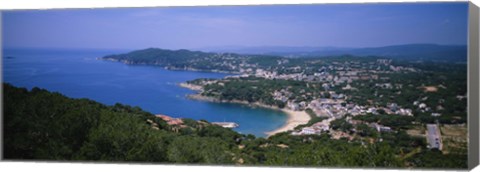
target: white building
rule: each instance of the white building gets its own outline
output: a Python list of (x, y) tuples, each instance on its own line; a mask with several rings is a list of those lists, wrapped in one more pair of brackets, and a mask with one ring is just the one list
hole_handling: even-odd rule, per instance
[(306, 135), (311, 134), (316, 134), (316, 130), (314, 128), (310, 127), (306, 127), (302, 129), (301, 133), (304, 134), (308, 134)]
[(299, 104), (291, 102), (288, 102), (287, 106), (292, 110), (297, 111), (301, 108), (300, 107)]

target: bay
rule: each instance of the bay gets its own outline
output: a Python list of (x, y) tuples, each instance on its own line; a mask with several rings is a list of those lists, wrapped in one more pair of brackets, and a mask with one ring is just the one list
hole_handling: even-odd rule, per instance
[(3, 49), (3, 81), (19, 87), (25, 87), (29, 89), (37, 87), (61, 93), (71, 98), (88, 98), (109, 105), (120, 103), (139, 107), (154, 114), (163, 114), (180, 118), (189, 118), (197, 120), (203, 119), (212, 122), (220, 121), (235, 122), (241, 125), (233, 130), (246, 134), (253, 134), (259, 137), (267, 136), (263, 133), (280, 127), (286, 122), (287, 117), (283, 112), (264, 108), (255, 108), (239, 104), (206, 102), (187, 99), (186, 96), (195, 92), (178, 86), (178, 83), (199, 78), (223, 78), (228, 74), (204, 72), (184, 71), (174, 71), (166, 70), (160, 67), (141, 65), (128, 65), (117, 62), (104, 61), (96, 59), (105, 55), (128, 52), (126, 50), (102, 50), (80, 49), (32, 49)]

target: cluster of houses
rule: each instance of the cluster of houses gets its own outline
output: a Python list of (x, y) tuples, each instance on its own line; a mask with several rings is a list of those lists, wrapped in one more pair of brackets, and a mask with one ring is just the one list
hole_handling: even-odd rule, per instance
[(280, 90), (275, 90), (273, 93), (273, 99), (276, 100), (284, 102), (287, 102), (290, 96), (291, 97), (292, 95), (293, 94), (286, 89), (282, 89)]
[(398, 115), (409, 116), (413, 116), (412, 111), (411, 109), (403, 108), (399, 106), (395, 103), (388, 103), (386, 108), (379, 108), (381, 109), (387, 114), (391, 115), (395, 114)]
[(390, 59), (377, 59), (377, 63), (379, 64), (386, 65), (387, 66), (391, 64), (392, 60)]
[[(341, 104), (345, 104), (344, 100), (338, 99), (334, 99), (320, 98), (322, 99), (318, 99), (311, 101), (308, 105), (308, 107), (314, 111), (312, 112), (314, 112), (320, 116), (322, 116), (332, 118), (338, 118), (342, 117), (346, 114), (350, 112), (348, 111), (353, 109), (354, 108), (348, 109), (349, 108)], [(360, 107), (355, 107), (358, 108)]]
[(287, 80), (291, 79), (292, 80), (298, 80), (298, 81), (302, 80), (306, 80), (307, 77), (309, 77), (302, 72), (298, 73), (283, 74), (279, 74), (275, 71), (268, 71), (261, 69), (256, 69), (254, 74), (253, 74), (254, 76), (269, 79), (283, 79)]
[[(282, 90), (277, 90), (272, 93), (273, 99), (280, 101), (285, 102), (289, 109), (297, 111), (304, 110), (308, 108), (312, 109), (316, 114), (321, 114), (321, 116), (332, 117), (341, 117), (346, 114), (350, 114), (354, 116), (368, 113), (375, 114), (379, 114), (378, 110), (383, 110), (386, 114), (395, 115), (413, 116), (411, 109), (401, 107), (395, 103), (391, 103), (387, 104), (387, 107), (372, 107), (362, 106), (351, 103), (346, 103), (346, 96), (343, 94), (338, 94), (333, 91), (328, 91), (330, 98), (323, 98), (315, 99), (309, 102), (302, 101), (300, 102), (295, 102), (294, 100), (290, 100), (292, 96), (292, 93), (285, 89), (280, 89)], [(423, 103), (422, 107), (425, 105)]]
[[(378, 74), (383, 73), (389, 73), (403, 71), (414, 71), (413, 69), (400, 67), (391, 66), (391, 60), (387, 59), (379, 59), (375, 62), (371, 62), (364, 64), (357, 62), (346, 62), (344, 63), (334, 62), (327, 66), (320, 68), (319, 71), (313, 74), (314, 80), (323, 82), (322, 87), (330, 95), (329, 98), (323, 98), (315, 99), (310, 102), (296, 102), (290, 99), (292, 95), (286, 89), (278, 90), (273, 93), (274, 100), (278, 100), (286, 103), (288, 108), (292, 110), (304, 110), (308, 108), (312, 109), (314, 113), (320, 116), (326, 117), (329, 119), (317, 123), (311, 126), (305, 127), (298, 131), (292, 132), (293, 135), (300, 135), (319, 134), (330, 130), (330, 121), (344, 117), (347, 113), (353, 116), (367, 114), (369, 113), (378, 115), (381, 109), (386, 114), (395, 115), (413, 116), (411, 109), (401, 107), (395, 103), (388, 103), (386, 107), (362, 106), (346, 102), (346, 96), (342, 94), (338, 94), (333, 91), (328, 91), (333, 87), (346, 83), (346, 86), (342, 87), (343, 90), (356, 90), (349, 83), (355, 80), (368, 80), (389, 79), (379, 77)], [(287, 79), (304, 80), (309, 81), (309, 78), (304, 73), (288, 74), (279, 75), (275, 72), (271, 72), (262, 70), (256, 70), (256, 76), (271, 79)], [(401, 84), (394, 84), (388, 83), (376, 83), (375, 86), (382, 89), (400, 89), (404, 86)], [(387, 126), (383, 126), (372, 122), (369, 126), (376, 129), (379, 132), (390, 132), (391, 128)], [(349, 119), (348, 122), (355, 125), (361, 122)], [(433, 116), (438, 116), (441, 114), (436, 113), (432, 113)], [(333, 74), (328, 71), (335, 71)], [(380, 70), (381, 66), (384, 70)]]
[(160, 114), (156, 114), (158, 115), (154, 115), (159, 118), (160, 118), (165, 121), (166, 121), (168, 125), (182, 125), (183, 123), (182, 119), (178, 118), (173, 118), (169, 116)]
[(389, 67), (391, 68), (389, 69), (395, 72), (405, 71), (412, 72), (417, 72), (417, 70), (411, 67), (396, 66), (390, 65)]
[[(432, 112), (430, 111), (433, 111), (432, 108), (428, 107), (425, 103), (421, 103), (420, 101), (414, 101), (413, 104), (415, 107), (416, 105), (418, 109), (422, 112), (430, 112), (433, 117), (437, 117), (441, 116), (441, 113), (436, 112)], [(438, 105), (436, 109), (439, 110), (443, 110), (444, 108), (440, 105)], [(426, 100), (426, 98), (421, 99), (424, 100)]]
[(306, 135), (321, 134), (322, 132), (326, 132), (330, 130), (330, 123), (333, 118), (329, 119), (326, 119), (320, 122), (318, 122), (314, 124), (311, 126), (302, 128), (300, 131), (295, 131), (290, 134), (295, 135)]
[(372, 107), (362, 106), (351, 103), (347, 103), (342, 99), (333, 99), (321, 98), (312, 101), (308, 104), (308, 108), (312, 109), (316, 114), (326, 114), (323, 116), (332, 117), (342, 117), (346, 114), (349, 114), (353, 116), (370, 113), (373, 114), (379, 114), (378, 110), (383, 110), (387, 114), (393, 115), (397, 115), (412, 116), (412, 109), (403, 108), (394, 103), (390, 103), (385, 107)]
[[(236, 77), (246, 77), (251, 75), (268, 79), (286, 79), (313, 82), (323, 82), (327, 84), (326, 86), (331, 87), (347, 83), (351, 83), (356, 80), (368, 80), (389, 79), (380, 77), (379, 74), (385, 73), (404, 72), (402, 71), (411, 72), (415, 72), (417, 71), (413, 68), (391, 65), (391, 59), (378, 59), (377, 61), (361, 63), (357, 61), (345, 62), (342, 63), (338, 62), (333, 62), (325, 66), (318, 68), (316, 72), (307, 74), (303, 68), (299, 66), (290, 67), (282, 70), (287, 70), (290, 72), (279, 74), (276, 70), (278, 69), (271, 69), (267, 70), (255, 67), (250, 64), (240, 63), (240, 72), (242, 75)], [(388, 83), (381, 84), (378, 84), (379, 87), (394, 88), (394, 86)], [(288, 60), (277, 60), (278, 64), (288, 63)], [(343, 89), (355, 89), (348, 86)]]
[(371, 123), (370, 126), (371, 127), (376, 129), (378, 133), (379, 132), (391, 132), (392, 130), (390, 127), (381, 125), (377, 123)]
[[(294, 80), (312, 82), (322, 82), (327, 84), (326, 87), (332, 87), (347, 83), (351, 83), (356, 80), (368, 80), (389, 79), (380, 77), (379, 74), (385, 73), (404, 72), (402, 71), (415, 72), (416, 70), (412, 68), (397, 66), (391, 66), (391, 59), (378, 59), (375, 63), (375, 61), (370, 62), (346, 61), (342, 63), (338, 62), (332, 62), (315, 70), (317, 71), (312, 73), (313, 72), (306, 73), (304, 68), (300, 66), (295, 66), (282, 69), (289, 71), (280, 74), (276, 71), (279, 69), (273, 68), (268, 70), (260, 68), (255, 64), (250, 64), (243, 62), (239, 64), (235, 69), (238, 69), (241, 74), (234, 77), (243, 77), (254, 76), (269, 79), (277, 79)], [(390, 88), (395, 87), (388, 83), (384, 83), (376, 86)], [(277, 60), (278, 64), (288, 63), (288, 60)], [(344, 89), (355, 89), (348, 86)]]
[(319, 116), (327, 117), (328, 119), (322, 121), (314, 124), (314, 125), (302, 128), (300, 131), (295, 131), (290, 134), (295, 135), (303, 135), (320, 134), (324, 132), (330, 131), (330, 122), (336, 119), (343, 118), (347, 114), (351, 114), (346, 119), (347, 122), (355, 126), (359, 124), (366, 124), (370, 127), (374, 128), (379, 132), (391, 132), (392, 130), (390, 127), (381, 125), (377, 123), (366, 123), (362, 121), (354, 120), (351, 119), (351, 116), (363, 115), (368, 113), (375, 114), (379, 114), (378, 110), (382, 109), (386, 114), (393, 115), (399, 115), (412, 116), (412, 110), (403, 108), (399, 106), (395, 103), (390, 103), (385, 107), (370, 107), (362, 106), (351, 103), (346, 103), (344, 99), (320, 98), (321, 99), (316, 99), (310, 102), (306, 107), (312, 109), (315, 114)]
[[(313, 82), (323, 82), (322, 86), (325, 92), (329, 94), (329, 98), (321, 98), (308, 102), (303, 101), (299, 102), (292, 100), (292, 93), (285, 89), (277, 90), (272, 93), (274, 100), (285, 102), (287, 108), (297, 111), (304, 110), (310, 107), (316, 115), (327, 117), (328, 119), (308, 127), (304, 127), (299, 131), (293, 132), (294, 135), (317, 134), (330, 130), (330, 121), (341, 118), (348, 114), (353, 116), (367, 114), (379, 114), (380, 110), (390, 115), (399, 115), (412, 116), (412, 109), (403, 108), (394, 103), (390, 103), (385, 107), (362, 106), (351, 103), (347, 103), (345, 95), (330, 91), (332, 87), (343, 85), (342, 90), (356, 90), (349, 84), (356, 80), (384, 80), (389, 78), (379, 77), (379, 74), (399, 72), (415, 72), (416, 70), (412, 68), (397, 66), (392, 66), (392, 59), (377, 59), (376, 61), (364, 62), (355, 61), (333, 62), (326, 64), (312, 72), (307, 73), (303, 67), (297, 66), (289, 67), (284, 69), (287, 73), (278, 73), (275, 68), (267, 70), (258, 68), (251, 64), (241, 63), (239, 67), (242, 74), (234, 77), (243, 77), (254, 76), (269, 79), (286, 79)], [(375, 87), (383, 89), (398, 89), (402, 88), (403, 84), (382, 83), (375, 83)], [(389, 127), (380, 125), (373, 122), (370, 126), (380, 132), (387, 132), (392, 130)], [(424, 110), (429, 110), (424, 103), (418, 103), (417, 106)], [(284, 64), (290, 62), (287, 60), (278, 60), (277, 64)], [(324, 61), (313, 61), (310, 63), (324, 63)], [(440, 113), (432, 113), (432, 116), (440, 116)], [(356, 123), (355, 121), (349, 120), (349, 122)]]
[[(330, 126), (330, 122), (338, 118), (332, 117), (316, 123), (311, 126), (305, 127), (298, 131), (294, 131), (290, 134), (293, 135), (317, 135), (328, 132), (333, 134), (334, 138), (338, 139), (344, 137), (348, 137), (351, 139), (350, 135), (344, 132), (331, 130)], [(378, 132), (390, 132), (394, 131), (390, 127), (386, 126), (376, 123), (367, 123), (363, 121), (357, 120), (353, 120), (350, 116), (346, 118), (346, 121), (354, 126), (361, 124), (366, 124), (370, 127), (375, 129)], [(351, 130), (356, 133), (356, 131), (355, 127)]]
[[(158, 114), (154, 117), (160, 118), (165, 121), (166, 121), (168, 125), (172, 126), (173, 127), (171, 129), (175, 132), (179, 132), (179, 129), (187, 127), (188, 126), (184, 125), (183, 120), (179, 118), (173, 118), (169, 116), (160, 114)], [(153, 128), (151, 129), (159, 130), (159, 128), (158, 124), (153, 121), (154, 120), (147, 119), (147, 123)]]
[[(377, 132), (392, 132), (392, 131), (391, 127), (386, 126), (376, 123), (367, 123), (363, 121), (358, 120), (354, 120), (350, 117), (348, 117), (347, 116), (346, 121), (349, 123), (353, 125), (366, 124), (370, 127), (376, 129)], [(355, 130), (354, 128), (353, 130)]]

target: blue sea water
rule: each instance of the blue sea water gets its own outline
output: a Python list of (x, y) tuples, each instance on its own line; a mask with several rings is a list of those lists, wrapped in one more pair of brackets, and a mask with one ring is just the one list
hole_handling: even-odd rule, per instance
[(228, 74), (203, 72), (181, 71), (174, 71), (166, 70), (160, 67), (141, 65), (128, 65), (117, 62), (99, 60), (95, 59), (110, 54), (123, 53), (127, 51), (115, 50), (76, 50), (54, 49), (3, 49), (3, 81), (19, 87), (25, 87), (29, 89), (37, 87), (61, 93), (71, 98), (88, 98), (109, 105), (120, 103), (139, 107), (154, 114), (164, 114), (175, 117), (198, 119), (204, 119), (211, 122), (220, 121), (237, 122), (240, 126), (234, 130), (244, 134), (253, 134), (264, 138), (264, 132), (270, 131), (280, 127), (285, 123), (287, 117), (283, 112), (262, 108), (255, 108), (238, 104), (205, 102), (187, 99), (186, 96), (195, 92), (178, 86), (179, 83), (198, 78), (222, 78)]

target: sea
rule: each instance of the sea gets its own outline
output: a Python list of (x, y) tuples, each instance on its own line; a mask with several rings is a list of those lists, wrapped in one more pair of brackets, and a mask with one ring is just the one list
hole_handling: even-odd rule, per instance
[(243, 134), (252, 134), (258, 137), (266, 137), (265, 132), (271, 131), (284, 125), (287, 119), (287, 115), (280, 111), (258, 107), (252, 107), (240, 104), (207, 102), (189, 99), (185, 96), (196, 92), (179, 86), (179, 83), (200, 78), (222, 78), (230, 74), (190, 71), (175, 71), (167, 70), (157, 66), (141, 65), (129, 65), (118, 62), (99, 60), (98, 58), (108, 55), (128, 52), (128, 50), (69, 49), (47, 49), (29, 48), (11, 49), (3, 49), (2, 68), (3, 81), (18, 87), (24, 87), (30, 89), (37, 87), (60, 93), (71, 98), (87, 98), (108, 105), (119, 103), (139, 107), (153, 114), (163, 114), (178, 118), (189, 118), (197, 120), (203, 119), (212, 122), (234, 122), (240, 125), (233, 130)]

